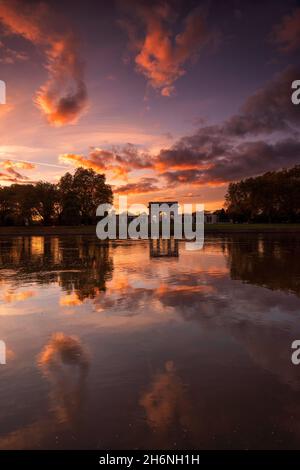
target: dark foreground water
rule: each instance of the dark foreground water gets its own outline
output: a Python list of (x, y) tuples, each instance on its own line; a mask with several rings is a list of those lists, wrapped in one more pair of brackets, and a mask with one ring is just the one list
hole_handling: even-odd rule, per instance
[(88, 237), (21, 237), (0, 239), (0, 338), (7, 344), (7, 365), (0, 365), (0, 449), (75, 449), (194, 448), (198, 449), (251, 448), (300, 448), (300, 367), (291, 363), (291, 342), (300, 338), (300, 238), (245, 236), (207, 238), (203, 251), (187, 252), (184, 244), (157, 247), (144, 242), (128, 242), (104, 245)]

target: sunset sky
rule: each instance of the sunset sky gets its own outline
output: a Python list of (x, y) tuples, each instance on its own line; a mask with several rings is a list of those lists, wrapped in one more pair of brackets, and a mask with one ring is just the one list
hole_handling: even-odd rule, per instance
[(300, 108), (291, 103), (291, 82), (300, 78), (300, 3), (294, 0), (278, 1), (185, 1), (151, 2), (141, 1), (53, 1), (49, 2), (0, 0), (0, 79), (7, 83), (7, 105), (0, 105), (0, 184), (45, 180), (56, 182), (66, 172), (81, 166), (105, 173), (116, 194), (128, 194), (131, 202), (171, 199), (184, 203), (204, 203), (207, 209), (221, 208), (229, 182), (268, 171), (300, 164)]

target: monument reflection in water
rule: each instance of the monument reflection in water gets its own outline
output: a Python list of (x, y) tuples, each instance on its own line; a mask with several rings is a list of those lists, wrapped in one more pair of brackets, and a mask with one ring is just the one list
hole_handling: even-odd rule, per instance
[(179, 244), (177, 239), (172, 238), (168, 239), (158, 238), (156, 239), (150, 239), (149, 242), (150, 253), (150, 257), (154, 258), (156, 257), (160, 258), (161, 257), (178, 257), (179, 255)]

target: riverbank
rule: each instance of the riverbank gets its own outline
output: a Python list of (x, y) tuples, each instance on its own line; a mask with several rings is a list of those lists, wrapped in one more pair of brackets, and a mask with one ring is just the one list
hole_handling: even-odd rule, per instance
[[(0, 236), (65, 236), (88, 235), (92, 236), (95, 235), (95, 226), (53, 226), (49, 227), (39, 226), (25, 226), (23, 227), (0, 227)], [(300, 233), (300, 224), (239, 224), (222, 223), (218, 224), (205, 224), (205, 233), (213, 234), (214, 233), (263, 233)]]

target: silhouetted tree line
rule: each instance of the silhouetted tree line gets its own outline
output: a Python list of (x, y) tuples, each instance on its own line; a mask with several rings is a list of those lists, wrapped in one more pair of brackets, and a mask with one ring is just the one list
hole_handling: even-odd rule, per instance
[(110, 185), (106, 184), (106, 180), (105, 175), (98, 174), (91, 169), (78, 168), (73, 175), (67, 173), (59, 180), (58, 184), (54, 184), (46, 182), (39, 182), (35, 184), (14, 184), (8, 187), (0, 187), (0, 225), (31, 225), (35, 224), (46, 225), (77, 225), (82, 224), (86, 225), (95, 223), (96, 219), (96, 209), (99, 204), (104, 203), (111, 203), (113, 199), (113, 193)]
[(235, 222), (295, 223), (300, 221), (300, 164), (290, 169), (269, 172), (257, 177), (248, 178), (236, 183), (230, 183), (225, 199), (226, 200), (227, 216)]

